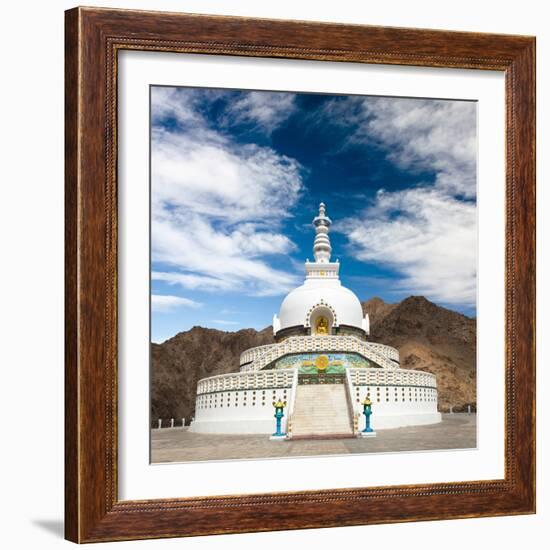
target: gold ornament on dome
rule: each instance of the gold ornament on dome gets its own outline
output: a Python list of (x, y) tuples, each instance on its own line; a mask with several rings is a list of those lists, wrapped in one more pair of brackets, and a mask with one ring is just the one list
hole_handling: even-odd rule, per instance
[(320, 317), (319, 317), (316, 323), (316, 327), (315, 328), (316, 334), (323, 335), (329, 334), (328, 333), (328, 322), (326, 318), (322, 316)]
[(315, 363), (317, 370), (322, 371), (326, 370), (329, 365), (329, 360), (327, 356), (325, 355), (321, 355), (316, 358)]

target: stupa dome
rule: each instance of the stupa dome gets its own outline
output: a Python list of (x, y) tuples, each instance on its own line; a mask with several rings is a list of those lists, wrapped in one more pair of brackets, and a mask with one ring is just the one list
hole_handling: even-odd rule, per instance
[(359, 299), (351, 290), (341, 285), (340, 280), (309, 279), (301, 286), (291, 291), (282, 302), (279, 314), (279, 330), (297, 326), (314, 326), (315, 318), (324, 312), (332, 326), (351, 326), (364, 330), (362, 309)]

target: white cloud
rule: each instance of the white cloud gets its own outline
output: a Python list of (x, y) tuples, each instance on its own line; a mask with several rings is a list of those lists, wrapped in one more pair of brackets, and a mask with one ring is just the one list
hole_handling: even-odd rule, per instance
[(238, 325), (242, 324), (241, 323), (237, 321), (223, 320), (219, 319), (215, 319), (211, 321), (211, 322), (215, 324), (231, 326)]
[(476, 298), (476, 262), (477, 258), (476, 223), (476, 208), (474, 203), (457, 200), (434, 189), (418, 188), (398, 192), (386, 193), (382, 191), (378, 193), (375, 203), (363, 211), (362, 215), (339, 224), (338, 229), (346, 233), (352, 246), (352, 252), (359, 260), (389, 266), (400, 272), (403, 277), (399, 284), (399, 290), (413, 294), (421, 294), (437, 301), (452, 304), (474, 305)]
[(415, 188), (395, 191), (385, 191), (382, 185), (374, 200), (357, 216), (336, 225), (335, 229), (344, 232), (348, 236), (354, 256), (362, 261), (386, 265), (401, 273), (402, 279), (398, 284), (399, 289), (405, 292), (424, 295), (434, 300), (450, 304), (474, 306), (476, 299), (477, 228), (475, 197), (476, 193), (476, 105), (468, 102), (379, 98), (355, 98), (332, 102), (327, 112), (334, 116), (339, 113), (341, 123), (352, 125), (353, 133), (346, 146), (355, 146), (364, 143), (375, 144), (385, 150), (388, 159), (404, 169), (435, 172), (435, 182)]
[[(302, 167), (293, 159), (278, 154), (270, 148), (251, 144), (237, 144), (219, 132), (209, 129), (205, 118), (190, 115), (187, 110), (190, 104), (197, 111), (197, 98), (184, 100), (182, 108), (170, 107), (170, 112), (178, 112), (183, 124), (192, 121), (188, 129), (170, 131), (157, 127), (152, 136), (152, 257), (154, 262), (162, 262), (166, 267), (153, 274), (153, 278), (187, 288), (211, 291), (238, 291), (253, 295), (271, 295), (284, 293), (296, 283), (295, 275), (269, 267), (267, 256), (285, 255), (294, 249), (294, 244), (280, 232), (281, 225), (298, 199), (302, 190)], [(167, 102), (178, 101), (181, 91), (176, 97), (168, 95)]]
[(194, 107), (194, 95), (191, 90), (183, 88), (166, 87), (154, 86), (151, 90), (151, 113), (154, 122), (167, 118), (174, 118), (180, 123), (193, 123), (197, 124), (203, 122), (202, 116), (198, 113)]
[(257, 130), (261, 130), (268, 134), (270, 134), (295, 111), (295, 94), (291, 93), (258, 92), (254, 91), (241, 94), (238, 100), (232, 103), (226, 113), (224, 120), (226, 124), (243, 124), (248, 125)]
[(165, 272), (153, 271), (151, 275), (152, 280), (164, 281), (165, 282), (172, 285), (179, 285), (188, 289), (197, 289), (209, 291), (216, 291), (231, 290), (235, 284), (231, 281), (225, 281), (221, 279), (207, 276), (188, 273), (172, 272)]
[(476, 102), (461, 101), (366, 97), (364, 98), (350, 98), (331, 102), (325, 111), (336, 121), (350, 127), (353, 131), (345, 145), (367, 143), (376, 144), (385, 149), (388, 158), (400, 167), (411, 170), (428, 170), (437, 172), (435, 186), (446, 193), (468, 197), (476, 197), (476, 161), (477, 141)]
[(153, 206), (170, 204), (183, 211), (231, 223), (246, 222), (276, 222), (288, 216), (288, 206), (292, 206), (297, 200), (302, 187), (300, 164), (293, 159), (278, 154), (270, 148), (253, 145), (237, 145), (219, 135), (216, 142), (199, 135), (194, 131), (182, 133), (155, 130), (152, 137), (152, 156)]
[(201, 304), (193, 300), (177, 296), (169, 295), (159, 295), (153, 294), (151, 297), (151, 306), (153, 311), (158, 312), (169, 312), (180, 307), (186, 307), (197, 308), (201, 306)]

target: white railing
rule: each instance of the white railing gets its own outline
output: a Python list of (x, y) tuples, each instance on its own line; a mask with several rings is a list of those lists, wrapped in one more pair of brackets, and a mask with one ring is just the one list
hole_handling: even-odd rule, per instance
[(281, 369), (279, 370), (270, 370), (261, 372), (247, 373), (233, 373), (205, 378), (199, 381), (197, 387), (197, 395), (221, 391), (238, 390), (251, 390), (260, 388), (267, 389), (273, 389), (290, 388), (294, 385), (295, 369)]
[(433, 388), (437, 388), (437, 382), (434, 374), (412, 370), (407, 370), (399, 369), (392, 371), (384, 369), (377, 369), (373, 368), (361, 369), (355, 368), (353, 369), (348, 369), (348, 375), (353, 386), (394, 385), (419, 386)]
[(399, 363), (400, 360), (399, 355), (399, 351), (395, 348), (380, 343), (368, 342), (368, 346), (372, 349), (384, 356), (390, 359)]
[(345, 379), (347, 403), (348, 403), (348, 408), (354, 436), (357, 430), (355, 415), (354, 398), (353, 390), (353, 386), (350, 374), (350, 369), (346, 369), (345, 373), (346, 377)]
[[(325, 336), (298, 336), (290, 337), (280, 343), (252, 348), (241, 355), (241, 363), (244, 355), (248, 359), (241, 368), (242, 372), (259, 371), (274, 361), (288, 354), (314, 352), (352, 352), (371, 360), (384, 369), (398, 369), (399, 365), (389, 358), (388, 346), (364, 341), (352, 336), (323, 335)], [(394, 350), (394, 356), (399, 358), (398, 350)]]
[(249, 363), (257, 359), (266, 351), (270, 348), (277, 346), (279, 344), (268, 344), (248, 349), (240, 355), (240, 360), (239, 364), (241, 365)]
[(298, 384), (298, 369), (293, 369), (294, 371), (290, 398), (290, 402), (288, 406), (288, 418), (290, 419), (291, 415), (293, 414), (296, 395), (296, 392)]

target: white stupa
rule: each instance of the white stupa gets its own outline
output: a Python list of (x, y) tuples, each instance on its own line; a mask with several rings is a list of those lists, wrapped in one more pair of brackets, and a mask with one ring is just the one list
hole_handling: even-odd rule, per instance
[(312, 220), (316, 233), (313, 248), (315, 262), (305, 262), (305, 282), (289, 293), (282, 302), (279, 314), (273, 317), (274, 344), (252, 348), (243, 352), (240, 359), (240, 372), (206, 378), (198, 381), (195, 415), (190, 431), (214, 433), (272, 433), (274, 428), (273, 403), (279, 401), (286, 402), (283, 429), (288, 438), (305, 437), (352, 437), (359, 434), (365, 421), (361, 415), (363, 402), (367, 397), (372, 403), (371, 425), (375, 430), (440, 422), (441, 416), (437, 409), (437, 386), (435, 376), (427, 372), (400, 369), (398, 351), (394, 348), (369, 341), (369, 316), (364, 315), (360, 301), (352, 291), (342, 285), (339, 276), (340, 262), (331, 262), (330, 226), (332, 222), (326, 214), (326, 206), (321, 202), (318, 215)]
[(339, 278), (339, 262), (330, 262), (332, 249), (328, 235), (331, 219), (325, 215), (325, 204), (321, 202), (318, 215), (313, 221), (316, 233), (313, 249), (315, 262), (305, 264), (306, 276), (304, 284), (290, 292), (282, 302), (279, 316), (273, 317), (273, 328), (275, 336), (279, 339), (290, 334), (305, 334), (304, 329), (315, 327), (319, 318), (325, 318), (328, 322), (328, 334), (350, 333), (362, 338), (368, 334), (369, 329), (368, 314), (363, 317), (362, 307), (358, 298), (353, 292), (342, 285)]

